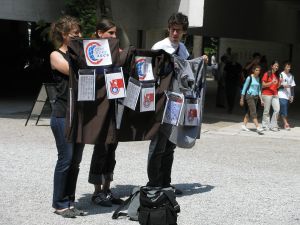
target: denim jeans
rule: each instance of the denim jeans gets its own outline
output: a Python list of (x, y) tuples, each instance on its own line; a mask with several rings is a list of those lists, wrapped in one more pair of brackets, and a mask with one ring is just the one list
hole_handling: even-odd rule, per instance
[(94, 149), (92, 157), (91, 162), (88, 182), (94, 184), (99, 185), (104, 184), (105, 181), (112, 181), (113, 179), (113, 172), (116, 164), (115, 155), (115, 151), (117, 147), (118, 143), (114, 144), (109, 144), (99, 143), (94, 146)]
[(56, 209), (62, 209), (67, 208), (74, 204), (75, 198), (75, 194), (77, 179), (79, 171), (79, 167), (82, 157), (82, 153), (84, 148), (84, 144), (73, 144), (67, 142), (64, 134), (65, 124), (65, 118), (59, 118), (52, 116), (50, 121), (51, 129), (55, 138), (58, 153), (58, 157), (54, 173), (54, 178), (53, 201), (52, 206)]
[(288, 99), (280, 98), (279, 97), (280, 107), (280, 115), (284, 117), (287, 117), (288, 115), (288, 111), (289, 101)]
[(168, 140), (168, 137), (160, 131), (159, 131), (151, 141), (149, 146), (148, 161), (147, 171), (148, 175), (149, 182), (146, 184), (149, 186), (158, 187), (166, 187), (170, 186), (171, 182), (171, 173), (174, 155), (174, 150), (176, 147), (176, 145)]
[[(277, 123), (278, 116), (280, 109), (279, 99), (278, 96), (268, 95), (262, 95), (262, 99), (264, 103), (264, 108), (262, 122), (262, 127), (267, 128), (273, 128), (278, 127), (278, 121)], [(270, 109), (272, 105), (273, 110), (273, 114), (270, 121)]]

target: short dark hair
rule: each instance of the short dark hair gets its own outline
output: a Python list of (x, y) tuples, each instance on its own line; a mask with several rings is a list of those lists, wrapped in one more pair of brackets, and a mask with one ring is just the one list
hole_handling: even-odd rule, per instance
[(288, 65), (291, 66), (291, 62), (289, 61), (285, 61), (284, 64), (283, 68), (284, 68)]
[(169, 28), (174, 25), (181, 25), (183, 26), (183, 30), (186, 31), (187, 31), (189, 24), (188, 17), (185, 15), (179, 12), (177, 13), (173, 13), (168, 20), (168, 28)]
[(261, 66), (257, 64), (256, 64), (252, 66), (252, 72), (253, 72), (257, 69), (261, 69)]

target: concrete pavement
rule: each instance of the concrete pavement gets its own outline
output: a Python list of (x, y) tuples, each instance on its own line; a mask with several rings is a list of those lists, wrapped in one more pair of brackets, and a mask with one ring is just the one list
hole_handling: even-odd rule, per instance
[[(178, 224), (183, 225), (197, 225), (202, 224), (213, 225), (253, 224), (296, 225), (300, 224), (300, 125), (296, 117), (290, 119), (295, 126), (291, 131), (267, 132), (262, 136), (254, 132), (244, 132), (240, 130), (242, 114), (238, 112), (238, 107), (233, 114), (225, 114), (222, 109), (216, 109), (211, 105), (213, 93), (208, 90), (207, 107), (205, 114), (201, 138), (192, 149), (176, 149), (171, 182), (185, 193), (177, 199), (181, 207)], [(25, 123), (28, 111), (31, 107), (31, 100), (15, 101), (11, 100), (0, 100), (0, 150), (2, 154), (0, 160), (0, 224), (18, 225), (22, 224), (65, 224), (118, 224), (127, 225), (139, 223), (124, 219), (112, 220), (111, 216), (116, 207), (106, 208), (91, 204), (90, 200), (93, 188), (87, 181), (92, 150), (92, 146), (86, 146), (84, 153), (79, 176), (77, 190), (77, 206), (87, 212), (87, 216), (74, 219), (65, 219), (54, 214), (51, 205), (53, 172), (56, 160), (56, 150), (53, 137), (50, 129), (48, 117), (43, 117), (36, 127), (33, 120), (25, 127)], [(132, 142), (128, 143), (120, 143), (117, 150), (117, 162), (112, 190), (120, 197), (128, 196), (133, 186), (144, 185), (147, 181), (146, 166), (148, 142)]]

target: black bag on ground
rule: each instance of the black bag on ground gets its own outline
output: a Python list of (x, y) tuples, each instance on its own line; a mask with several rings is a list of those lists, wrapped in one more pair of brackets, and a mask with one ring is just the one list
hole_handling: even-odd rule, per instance
[(141, 187), (140, 192), (140, 204), (138, 218), (140, 225), (177, 225), (177, 215), (180, 211), (180, 207), (176, 200), (175, 189), (171, 187), (167, 188)]

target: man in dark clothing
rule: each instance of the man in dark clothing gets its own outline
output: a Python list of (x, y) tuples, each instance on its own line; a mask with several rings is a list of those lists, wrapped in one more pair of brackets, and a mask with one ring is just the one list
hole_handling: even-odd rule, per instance
[(237, 94), (238, 93), (241, 81), (242, 66), (236, 61), (236, 55), (233, 55), (231, 59), (225, 66), (224, 71), (226, 72), (225, 81), (225, 85), (226, 95), (228, 107), (228, 113), (232, 113), (234, 106)]
[[(147, 185), (152, 186), (169, 187), (171, 183), (171, 173), (173, 161), (174, 150), (176, 147), (176, 145), (168, 140), (171, 130), (171, 126), (167, 124), (162, 124), (159, 131), (151, 141), (149, 148), (148, 163), (148, 169), (147, 167), (148, 177), (149, 181)], [(175, 13), (168, 19), (168, 28), (169, 36), (166, 38), (156, 43), (152, 48), (152, 50), (157, 50), (162, 49), (171, 54), (175, 54), (184, 59), (188, 59), (189, 54), (184, 44), (180, 42), (183, 36), (187, 31), (189, 23), (188, 21), (188, 17), (180, 13)], [(177, 194), (181, 194), (179, 193), (182, 192), (177, 190)]]

